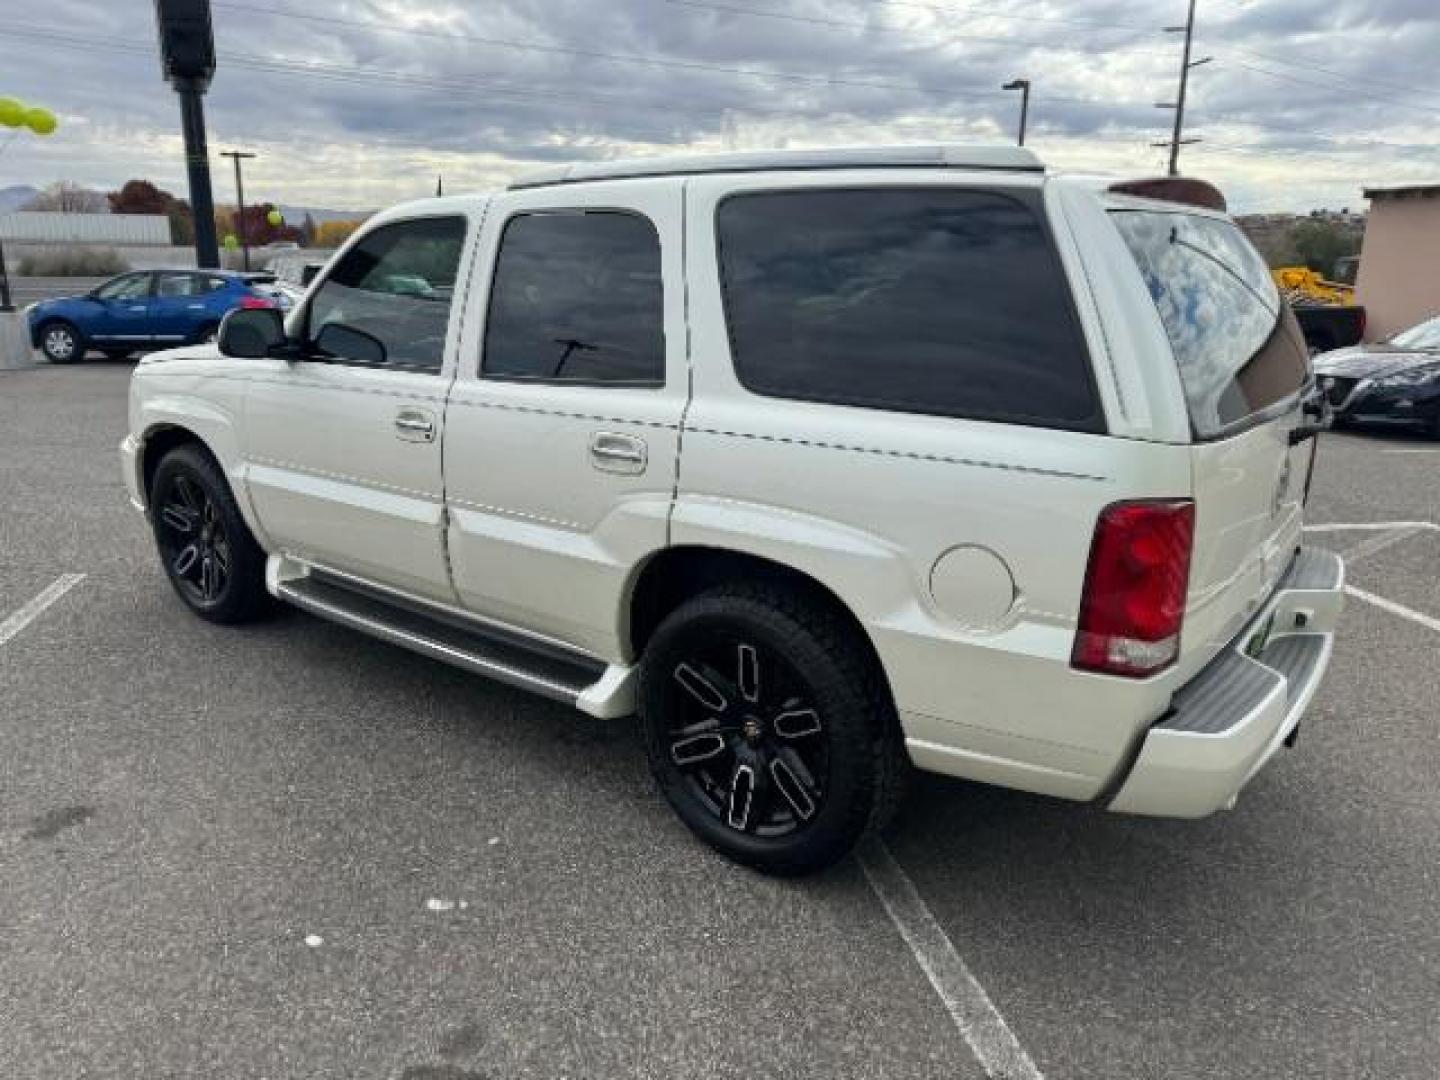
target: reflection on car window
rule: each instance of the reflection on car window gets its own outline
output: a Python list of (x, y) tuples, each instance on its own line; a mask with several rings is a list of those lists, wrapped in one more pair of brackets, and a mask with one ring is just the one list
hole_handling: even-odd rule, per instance
[(437, 217), (398, 222), (380, 227), (361, 239), (336, 265), (313, 298), (308, 315), (308, 340), (312, 343), (327, 323), (339, 323), (377, 339), (385, 349), (385, 365), (436, 372), (440, 370), (466, 224), (464, 217)]
[(100, 287), (96, 294), (99, 298), (109, 300), (126, 300), (143, 298), (148, 295), (150, 287), (150, 275), (145, 273), (124, 276), (113, 280)]
[(201, 286), (202, 279), (197, 275), (186, 273), (165, 273), (157, 276), (156, 295), (163, 298), (168, 297), (187, 297), (200, 294), (203, 290)]
[(1199, 437), (1214, 437), (1295, 393), (1304, 384), (1309, 368), (1306, 351), (1292, 312), (1282, 299), (1262, 258), (1231, 222), (1192, 214), (1125, 210), (1112, 215), (1138, 266), (1157, 307), (1175, 355), (1194, 430)]
[(664, 383), (663, 295), (660, 244), (653, 223), (637, 214), (607, 211), (523, 214), (507, 223), (497, 259), (481, 371), (489, 377), (560, 382), (656, 386)]
[(995, 191), (898, 189), (813, 190), (733, 196), (721, 204), (717, 216), (725, 303), (738, 377), (748, 389), (764, 395), (934, 415), (1017, 422), (1093, 431), (1101, 425), (1085, 347), (1058, 261), (1036, 212), (1017, 199)]
[(1390, 343), (1404, 348), (1423, 349), (1440, 349), (1440, 316), (1421, 323), (1397, 334), (1391, 339)]

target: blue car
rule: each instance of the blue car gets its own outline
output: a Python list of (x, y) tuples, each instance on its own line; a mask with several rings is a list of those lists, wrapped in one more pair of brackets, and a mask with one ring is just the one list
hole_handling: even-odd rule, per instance
[(269, 285), (274, 275), (247, 274), (218, 270), (179, 269), (129, 272), (113, 278), (85, 294), (43, 301), (26, 309), (31, 343), (53, 363), (77, 361), (90, 349), (102, 350), (109, 357), (121, 358), (140, 348), (202, 342), (213, 336), (225, 314), (237, 307), (289, 308), (289, 301), (280, 290)]

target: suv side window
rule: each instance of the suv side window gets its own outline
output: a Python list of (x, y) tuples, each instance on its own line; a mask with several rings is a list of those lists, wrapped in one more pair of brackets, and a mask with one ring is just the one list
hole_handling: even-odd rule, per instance
[(614, 211), (525, 212), (507, 222), (498, 250), (481, 367), (483, 377), (544, 382), (656, 387), (664, 385), (663, 290), (659, 236), (652, 222), (637, 213)]
[(328, 324), (348, 332), (326, 335), (336, 341), (364, 339), (375, 345), (375, 356), (383, 349), (383, 364), (387, 366), (435, 373), (441, 368), (457, 274), (466, 231), (466, 218), (459, 216), (417, 218), (380, 226), (361, 239), (337, 263), (313, 297), (306, 318), (306, 339), (312, 347), (343, 362), (356, 358), (326, 353), (315, 343)]
[(156, 296), (162, 298), (187, 297), (202, 294), (205, 290), (202, 277), (189, 273), (178, 272), (176, 273), (159, 273), (156, 279)]
[(143, 272), (119, 277), (99, 287), (95, 294), (98, 298), (106, 300), (131, 300), (149, 297), (151, 282), (151, 274)]
[(885, 188), (743, 193), (724, 200), (716, 213), (724, 298), (737, 377), (748, 390), (769, 396), (916, 413), (1095, 431), (1103, 427), (1086, 349), (1066, 281), (1039, 213), (1018, 196), (955, 188)]

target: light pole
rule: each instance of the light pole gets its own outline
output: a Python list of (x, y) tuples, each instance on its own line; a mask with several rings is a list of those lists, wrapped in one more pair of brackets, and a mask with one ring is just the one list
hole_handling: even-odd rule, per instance
[(236, 228), (241, 245), (244, 270), (248, 272), (250, 268), (249, 248), (244, 219), (245, 206), (243, 197), (242, 160), (251, 159), (257, 156), (252, 152), (228, 151), (220, 154), (233, 159), (237, 192), (237, 205)]
[(1157, 108), (1174, 109), (1174, 119), (1171, 138), (1168, 143), (1160, 142), (1153, 144), (1158, 147), (1169, 147), (1168, 176), (1178, 176), (1178, 159), (1180, 146), (1200, 142), (1199, 138), (1182, 138), (1183, 122), (1190, 71), (1213, 60), (1208, 56), (1194, 61), (1190, 59), (1193, 39), (1196, 5), (1196, 0), (1189, 0), (1186, 23), (1181, 26), (1164, 27), (1166, 33), (1184, 33), (1184, 39), (1177, 100), (1173, 103), (1157, 103)]
[(1021, 90), (1022, 94), (1020, 118), (1017, 144), (1021, 146), (1025, 145), (1025, 140), (1031, 84), (1028, 79), (1016, 79), (1003, 85), (1002, 90)]
[(180, 98), (181, 113), (190, 201), (193, 214), (197, 265), (202, 268), (219, 267), (202, 98), (213, 76), (215, 59), (209, 0), (155, 0), (162, 73)]

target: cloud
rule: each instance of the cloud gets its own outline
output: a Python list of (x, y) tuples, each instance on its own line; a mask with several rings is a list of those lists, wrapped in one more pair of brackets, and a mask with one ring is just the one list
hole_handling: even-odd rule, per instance
[[(1145, 174), (1160, 169), (1170, 116), (1153, 104), (1174, 98), (1179, 39), (1158, 25), (1183, 19), (1184, 1), (928, 0), (230, 0), (213, 0), (220, 66), (206, 102), (212, 151), (242, 146), (260, 153), (247, 170), (247, 194), (283, 202), (372, 207), (430, 191), (440, 171), (449, 190), (494, 186), (534, 163), (675, 150), (867, 142), (1002, 141), (1012, 137), (1019, 99), (1000, 84), (1022, 76), (1034, 82), (1029, 143), (1058, 167)], [(1194, 72), (1187, 132), (1206, 141), (1183, 152), (1185, 170), (1221, 181), (1240, 210), (1359, 205), (1362, 184), (1433, 179), (1440, 171), (1433, 131), (1440, 107), (1432, 60), (1440, 41), (1432, 0), (1255, 0), (1203, 2), (1196, 49), (1215, 60)], [(16, 138), (0, 158), (0, 184), (70, 178), (107, 188), (138, 175), (184, 191), (177, 101), (160, 79), (150, 6), (91, 0), (10, 0), (0, 34), (4, 92), (44, 103), (61, 113), (62, 129), (51, 139)], [(229, 174), (215, 169), (216, 199), (231, 198)]]

